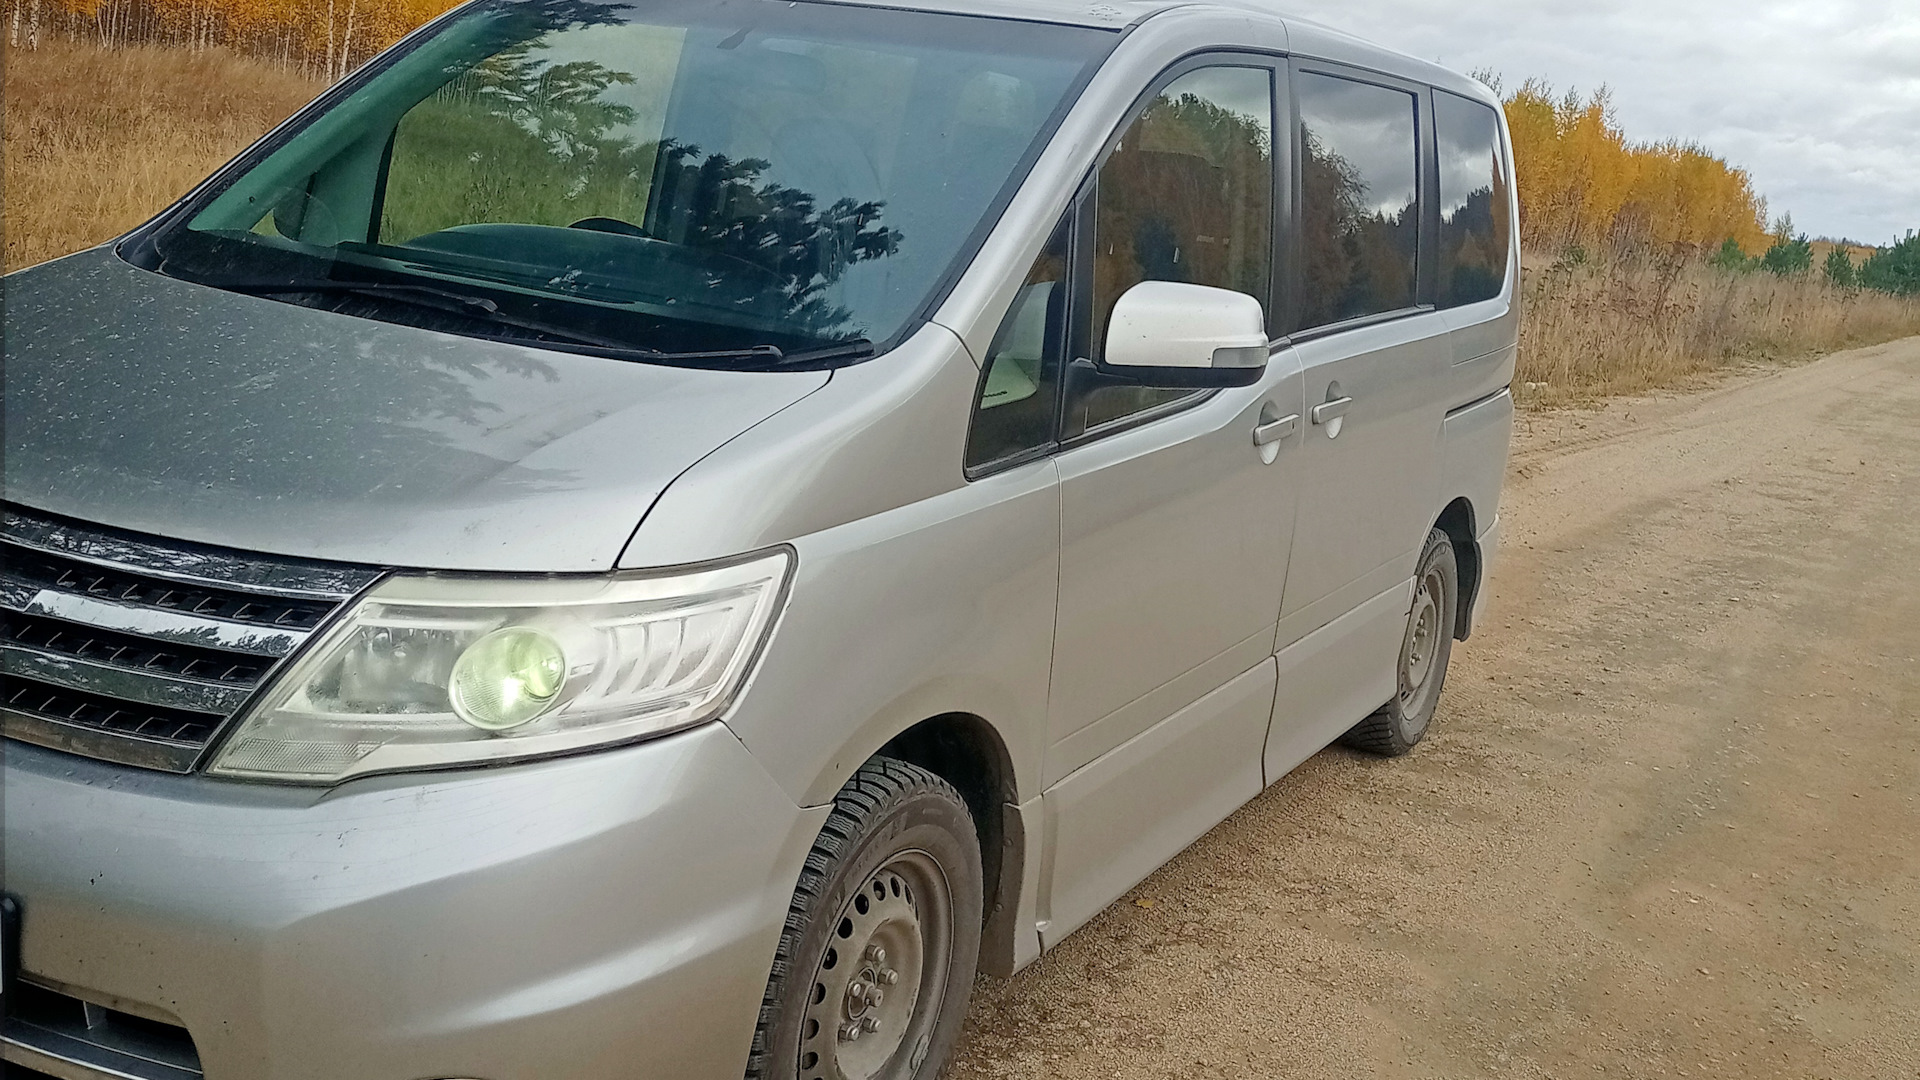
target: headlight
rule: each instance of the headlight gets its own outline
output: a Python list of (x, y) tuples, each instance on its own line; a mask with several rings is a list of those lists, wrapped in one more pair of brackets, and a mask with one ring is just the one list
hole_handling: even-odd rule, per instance
[(781, 552), (734, 564), (667, 575), (620, 575), (592, 578), (515, 579), (441, 576), (396, 576), (380, 584), (273, 684), (217, 755), (209, 771), (219, 776), (326, 784), (367, 773), (478, 764), (575, 750), (677, 730), (718, 717), (739, 690), (773, 623), (789, 572), (790, 555)]

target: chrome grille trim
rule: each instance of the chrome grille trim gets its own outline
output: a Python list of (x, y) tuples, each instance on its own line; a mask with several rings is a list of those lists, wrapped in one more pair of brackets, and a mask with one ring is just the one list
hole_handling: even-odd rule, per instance
[(197, 646), (262, 657), (285, 657), (311, 636), (308, 631), (283, 631), (57, 591), (12, 580), (0, 571), (0, 606), (10, 612), (47, 617), (82, 626), (147, 638), (158, 643)]
[(9, 579), (34, 588), (243, 624), (293, 630), (311, 630), (334, 606), (331, 601), (267, 597), (194, 583), (166, 581), (142, 576), (120, 568), (96, 567), (83, 561), (32, 549), (14, 548), (7, 569)]
[(272, 596), (336, 601), (359, 592), (377, 572), (362, 567), (277, 558), (169, 542), (65, 520), (10, 506), (0, 510), (0, 534), (11, 546), (72, 557), (103, 568), (116, 569), (154, 578)]
[(237, 711), (251, 693), (253, 688), (154, 673), (67, 657), (0, 642), (0, 658), (8, 675), (145, 705), (224, 715)]
[(177, 742), (116, 733), (104, 733), (95, 728), (82, 726), (10, 708), (1, 709), (7, 738), (102, 761), (174, 773), (190, 773), (204, 751), (204, 744), (196, 742)]
[(287, 659), (351, 598), (379, 579), (383, 571), (175, 544), (7, 507), (0, 517), (0, 662), (7, 679), (0, 707), (6, 737), (103, 760), (177, 772), (190, 772), (224, 728)]
[(17, 647), (47, 655), (58, 655), (128, 669), (182, 677), (220, 684), (254, 686), (272, 665), (272, 657), (239, 656), (216, 649), (160, 641), (93, 627), (78, 629), (68, 622), (15, 612), (8, 616), (12, 631), (5, 640)]

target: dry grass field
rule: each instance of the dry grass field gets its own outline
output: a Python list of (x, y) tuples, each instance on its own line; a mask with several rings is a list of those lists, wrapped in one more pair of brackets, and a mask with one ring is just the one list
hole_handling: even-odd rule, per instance
[[(1810, 243), (1814, 267), (1818, 268), (1824, 266), (1829, 254), (1842, 245), (1831, 241), (1821, 240), (1814, 240)], [(1864, 245), (1848, 244), (1844, 245), (1850, 259), (1856, 267), (1874, 254), (1875, 249)]]
[[(321, 80), (215, 48), (198, 52), (154, 46), (109, 50), (56, 37), (33, 50), (8, 49), (5, 71), (5, 268), (10, 271), (111, 239), (145, 220), (325, 87)], [(1831, 290), (1815, 274), (1799, 279), (1723, 274), (1690, 259), (1605, 259), (1577, 264), (1530, 256), (1527, 261), (1526, 318), (1517, 391), (1527, 405), (1551, 406), (1681, 384), (1719, 370), (1760, 362), (1786, 361), (1920, 333), (1920, 301)]]
[(1530, 256), (1526, 261), (1525, 307), (1516, 394), (1525, 405), (1555, 406), (1685, 384), (1713, 373), (1750, 364), (1800, 361), (1828, 352), (1920, 334), (1920, 302), (1871, 291), (1830, 289), (1819, 273), (1785, 279), (1768, 273), (1730, 274), (1693, 259), (1625, 258), (1578, 264)]
[(7, 49), (5, 69), (5, 268), (10, 271), (109, 240), (144, 221), (325, 88), (323, 82), (217, 49), (194, 54), (178, 48), (138, 47), (110, 51), (58, 39), (46, 39), (37, 50)]

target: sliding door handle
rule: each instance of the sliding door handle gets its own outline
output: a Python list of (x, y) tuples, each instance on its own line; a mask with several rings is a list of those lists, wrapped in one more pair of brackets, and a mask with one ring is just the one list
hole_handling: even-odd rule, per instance
[(1292, 435), (1297, 430), (1301, 418), (1297, 413), (1282, 418), (1262, 423), (1256, 426), (1253, 437), (1255, 446), (1263, 447), (1279, 442)]
[(1313, 425), (1326, 425), (1345, 416), (1353, 404), (1354, 398), (1343, 396), (1313, 407), (1311, 411), (1311, 417)]

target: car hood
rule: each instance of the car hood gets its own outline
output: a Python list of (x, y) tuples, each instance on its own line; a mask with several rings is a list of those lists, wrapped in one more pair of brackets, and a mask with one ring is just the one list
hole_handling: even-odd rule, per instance
[(141, 270), (101, 248), (5, 278), (5, 497), (28, 508), (172, 538), (256, 551), (387, 566), (483, 571), (574, 572), (608, 570), (656, 498), (683, 471), (727, 441), (825, 385), (828, 372), (750, 373), (671, 368), (554, 352), (377, 322), (208, 288)]

